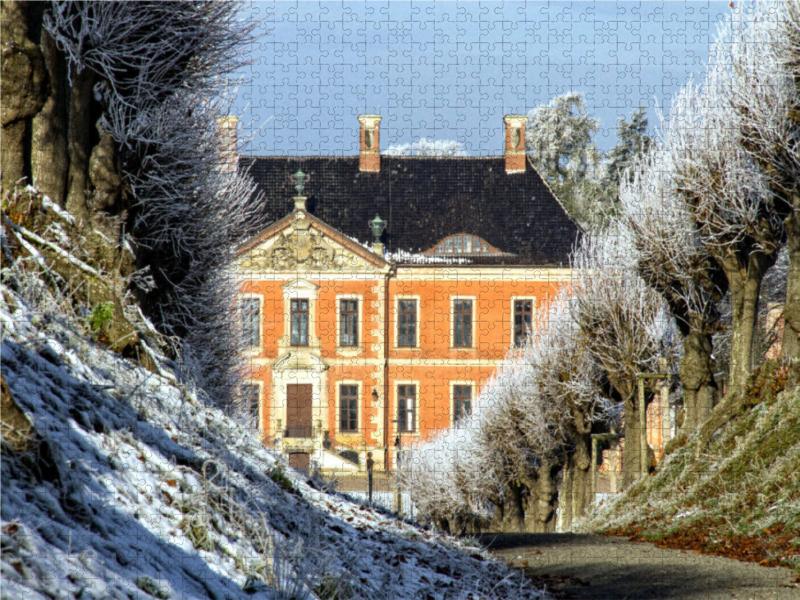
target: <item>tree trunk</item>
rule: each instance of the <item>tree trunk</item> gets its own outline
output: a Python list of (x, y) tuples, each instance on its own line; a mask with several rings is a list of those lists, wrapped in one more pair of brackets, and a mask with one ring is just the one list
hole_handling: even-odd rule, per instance
[(507, 487), (507, 491), (504, 504), (502, 530), (503, 532), (512, 533), (521, 533), (525, 532), (525, 517), (522, 498), (523, 494), (523, 485), (512, 482)]
[(572, 508), (573, 522), (585, 514), (586, 509), (592, 501), (591, 494), (591, 469), (593, 466), (591, 463), (591, 438), (589, 434), (578, 437), (576, 449), (572, 462), (574, 470), (573, 479), (573, 494), (571, 500)]
[(2, 149), (0, 153), (0, 169), (2, 173), (2, 185), (4, 191), (11, 191), (19, 181), (26, 176), (25, 159), (28, 124), (24, 120), (15, 122), (2, 127)]
[(574, 455), (571, 455), (565, 465), (561, 489), (558, 496), (559, 509), (558, 522), (557, 524), (562, 532), (571, 530), (573, 519), (573, 504), (572, 499), (575, 493), (574, 477), (576, 473), (574, 461)]
[(708, 419), (699, 427), (696, 444), (694, 448), (694, 456), (699, 457), (705, 450), (713, 435), (722, 427), (740, 414), (745, 410), (747, 398), (744, 393), (744, 389), (734, 388), (726, 395), (720, 404), (716, 406)]
[(92, 131), (94, 127), (94, 121), (91, 115), (91, 104), (93, 97), (93, 90), (94, 76), (89, 70), (85, 69), (79, 73), (74, 72), (72, 77), (73, 83), (70, 95), (69, 121), (68, 128), (68, 148), (70, 161), (68, 177), (66, 207), (68, 211), (80, 221), (89, 222), (90, 216), (87, 200), (87, 193), (89, 185), (88, 173), (91, 148)]
[(621, 478), (621, 485), (623, 489), (636, 482), (641, 477), (641, 461), (640, 436), (646, 433), (640, 431), (638, 401), (635, 393), (629, 393), (624, 402), (624, 448)]
[(786, 288), (786, 298), (784, 312), (784, 325), (782, 334), (781, 357), (795, 360), (800, 358), (800, 194), (796, 193), (792, 197), (793, 210), (785, 222), (789, 260)]
[(43, 30), (42, 35), (41, 47), (50, 81), (51, 92), (42, 109), (33, 120), (32, 133), (31, 166), (32, 177), (37, 188), (62, 207), (66, 207), (66, 188), (69, 166), (66, 125), (67, 121), (67, 103), (69, 96), (69, 90), (64, 59), (59, 52), (51, 35)]
[(722, 263), (729, 282), (732, 313), (731, 334), (731, 355), (729, 371), (730, 375), (729, 380), (732, 389), (743, 389), (748, 377), (752, 371), (753, 353), (753, 343), (757, 324), (759, 296), (764, 273), (775, 260), (774, 255), (769, 257), (762, 252), (754, 251), (748, 255), (746, 263), (743, 267), (733, 254), (729, 254)]
[(28, 24), (31, 5), (22, 2), (4, 1), (0, 6), (0, 36), (3, 40), (0, 62), (0, 95), (2, 99), (0, 110), (0, 124), (2, 128), (2, 144), (0, 148), (0, 168), (2, 172), (2, 185), (5, 192), (10, 192), (22, 177), (30, 177), (30, 137), (31, 120), (41, 109), (47, 97), (47, 75), (40, 49), (29, 38)]
[(501, 502), (492, 501), (493, 509), (492, 518), (487, 529), (492, 532), (499, 532), (503, 531), (504, 515), (504, 504)]
[(536, 479), (530, 485), (530, 494), (527, 501), (527, 509), (525, 513), (525, 531), (532, 533), (543, 533), (555, 531), (555, 509), (557, 498), (557, 491), (555, 477), (559, 466), (550, 459), (542, 459), (540, 467), (536, 469)]
[(574, 524), (585, 512), (591, 501), (591, 436), (587, 433), (578, 436), (575, 450), (570, 456), (564, 468), (564, 477), (561, 492), (558, 497), (559, 515), (559, 521), (563, 532), (571, 530)]
[(694, 432), (710, 415), (714, 405), (714, 399), (717, 392), (717, 387), (714, 379), (715, 363), (712, 357), (713, 347), (711, 336), (700, 332), (693, 327), (683, 341), (684, 353), (680, 368), (680, 375), (683, 388), (685, 414), (682, 429), (688, 435)]
[(442, 517), (440, 518), (435, 518), (433, 519), (436, 526), (439, 530), (445, 533), (450, 533), (449, 523), (447, 518)]

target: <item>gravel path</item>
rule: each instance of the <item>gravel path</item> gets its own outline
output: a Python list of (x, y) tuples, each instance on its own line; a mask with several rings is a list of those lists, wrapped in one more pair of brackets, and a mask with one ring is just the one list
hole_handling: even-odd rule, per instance
[(526, 576), (547, 586), (557, 598), (587, 600), (655, 600), (670, 599), (693, 600), (751, 600), (800, 599), (800, 583), (793, 583), (797, 577), (790, 569), (770, 568), (720, 557), (696, 554), (691, 552), (658, 548), (651, 544), (630, 542), (627, 538), (596, 535), (562, 534), (485, 534), (480, 540), (496, 556), (525, 571)]

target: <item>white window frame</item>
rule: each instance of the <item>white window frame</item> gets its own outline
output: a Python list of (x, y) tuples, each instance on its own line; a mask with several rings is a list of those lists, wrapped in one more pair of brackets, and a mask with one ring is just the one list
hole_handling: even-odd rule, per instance
[[(357, 433), (360, 436), (364, 436), (362, 429), (363, 397), (362, 381), (356, 380), (340, 380), (335, 382), (335, 417), (334, 435), (344, 435)], [(341, 389), (341, 385), (353, 385), (357, 386), (358, 409), (357, 414), (357, 429), (354, 431), (344, 431), (340, 429)]]
[[(364, 346), (364, 340), (363, 295), (359, 294), (341, 294), (335, 296), (335, 303), (336, 319), (335, 324), (336, 346), (336, 352), (341, 355), (356, 355), (362, 353)], [(358, 304), (358, 344), (355, 346), (340, 346), (341, 336), (341, 300), (357, 300)]]
[(264, 341), (264, 318), (265, 314), (264, 307), (264, 298), (263, 294), (257, 293), (240, 293), (237, 297), (237, 322), (242, 334), (244, 325), (242, 321), (242, 313), (241, 300), (248, 299), (257, 299), (259, 302), (259, 308), (258, 329), (259, 343), (254, 346), (249, 345), (243, 349), (244, 353), (252, 356), (260, 354), (263, 349)]
[[(475, 296), (456, 295), (450, 297), (450, 350), (468, 350), (477, 348), (477, 300)], [(468, 346), (455, 346), (455, 301), (468, 300), (472, 302), (471, 344)]]
[(415, 385), (415, 391), (414, 429), (411, 431), (401, 431), (399, 419), (394, 420), (394, 431), (395, 435), (420, 435), (419, 423), (420, 417), (420, 382), (416, 380), (409, 380), (397, 381), (394, 381), (394, 416), (399, 417), (399, 387), (405, 385)]
[[(420, 348), (421, 316), (421, 299), (419, 295), (401, 294), (394, 295), (394, 304), (393, 308), (394, 318), (394, 333), (393, 342), (395, 350), (412, 350)], [(414, 300), (417, 308), (416, 312), (415, 333), (415, 346), (399, 346), (399, 301)]]
[(474, 381), (470, 381), (450, 380), (450, 420), (451, 426), (455, 426), (456, 422), (455, 417), (455, 386), (469, 386), (471, 390), (470, 393), (471, 413), (474, 409), (476, 385)]
[[(300, 349), (307, 348), (319, 348), (320, 342), (316, 334), (316, 308), (319, 286), (302, 279), (296, 279), (282, 286), (282, 292), (284, 303), (284, 334), (279, 340), (279, 347)], [(291, 341), (291, 300), (308, 300), (308, 346), (292, 346)]]
[(510, 340), (510, 348), (516, 348), (514, 337), (515, 337), (515, 314), (514, 305), (517, 300), (532, 300), (531, 329), (534, 332), (537, 328), (537, 297), (530, 295), (521, 295), (519, 296), (511, 296), (510, 301), (510, 326), (511, 324), (510, 333), (511, 331)]

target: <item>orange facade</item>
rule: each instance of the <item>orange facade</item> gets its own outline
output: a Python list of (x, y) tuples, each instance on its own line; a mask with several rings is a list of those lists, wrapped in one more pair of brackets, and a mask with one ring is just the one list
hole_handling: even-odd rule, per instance
[[(395, 265), (361, 246), (352, 245), (341, 250), (359, 255), (363, 269), (339, 273), (315, 269), (281, 272), (272, 268), (260, 273), (243, 268), (240, 297), (258, 303), (258, 344), (247, 353), (249, 383), (259, 385), (259, 425), (266, 440), (299, 451), (310, 448), (297, 438), (308, 437), (335, 449), (350, 448), (361, 454), (372, 450), (378, 466), (392, 468), (398, 436), (404, 449), (430, 439), (453, 424), (457, 416), (469, 413), (480, 391), (514, 343), (515, 321), (536, 326), (537, 316), (546, 313), (549, 302), (569, 278), (568, 270), (496, 265)], [(287, 389), (297, 385), (310, 385), (312, 410), (299, 416)], [(322, 236), (332, 244), (336, 240), (324, 224), (306, 215)], [(308, 322), (307, 338), (301, 338), (303, 322)], [(374, 259), (370, 270), (362, 257)]]

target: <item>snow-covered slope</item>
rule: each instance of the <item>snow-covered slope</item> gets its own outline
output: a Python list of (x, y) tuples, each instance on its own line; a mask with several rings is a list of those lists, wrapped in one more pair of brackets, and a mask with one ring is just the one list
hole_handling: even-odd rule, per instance
[(63, 598), (220, 598), (542, 598), (542, 593), (503, 564), (491, 560), (479, 550), (345, 500), (291, 470), (242, 425), (204, 403), (165, 365), (157, 375), (91, 341), (82, 327), (59, 312), (31, 306), (9, 287), (1, 286), (2, 374), (12, 396), (33, 423), (36, 435), (23, 450), (2, 446), (2, 599)]

